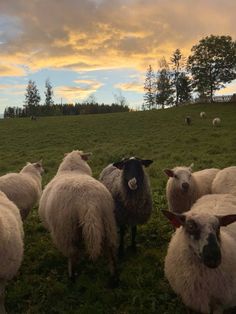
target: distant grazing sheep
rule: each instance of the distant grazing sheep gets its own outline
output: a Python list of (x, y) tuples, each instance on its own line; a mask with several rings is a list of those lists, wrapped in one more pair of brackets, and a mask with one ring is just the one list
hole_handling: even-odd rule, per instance
[(131, 226), (132, 238), (132, 248), (136, 250), (136, 245), (135, 236), (136, 238), (137, 225), (146, 223), (150, 217), (152, 210), (152, 200), (149, 179), (143, 168), (148, 166), (154, 161), (140, 159), (136, 157), (131, 157), (109, 165), (101, 172), (99, 179), (108, 189), (111, 193), (115, 201), (116, 206), (115, 211), (116, 222), (120, 229), (119, 257), (124, 254), (124, 238), (126, 225)]
[(5, 309), (4, 302), (5, 287), (8, 281), (12, 279), (16, 274), (21, 265), (23, 257), (23, 249), (24, 251), (23, 239), (24, 235), (21, 217), (19, 211), (19, 210), (13, 202), (9, 200), (3, 192), (0, 192), (0, 246), (1, 250), (0, 259), (0, 314), (6, 313)]
[(184, 304), (190, 309), (199, 313), (223, 314), (224, 310), (236, 306), (236, 222), (236, 197), (232, 195), (226, 194), (218, 195), (214, 194), (204, 196), (195, 203), (190, 211), (184, 214), (177, 214), (172, 212), (162, 211), (165, 215), (177, 229), (170, 242), (165, 260), (165, 274), (174, 292), (181, 297)]
[(206, 113), (204, 112), (200, 112), (200, 118), (206, 118)]
[(212, 184), (212, 193), (220, 194), (224, 194), (227, 193), (236, 195), (236, 166), (231, 166), (233, 167), (229, 167), (225, 168), (218, 172)]
[(221, 119), (217, 117), (218, 118), (214, 118), (212, 122), (212, 124), (215, 128), (215, 126), (220, 126), (221, 122)]
[(34, 163), (27, 163), (19, 173), (11, 173), (4, 175), (0, 177), (0, 190), (4, 192), (11, 201), (13, 201), (20, 210), (20, 212), (22, 219), (25, 219), (34, 205), (38, 202), (42, 192), (41, 181), (42, 181), (41, 174), (43, 173), (42, 162), (41, 161)]
[(45, 188), (41, 197), (39, 207), (39, 215), (45, 227), (50, 231), (52, 239), (56, 246), (68, 259), (68, 264), (69, 278), (75, 279), (75, 268), (81, 254), (85, 251), (92, 260), (98, 259), (102, 252), (106, 253), (109, 259), (111, 271), (111, 283), (115, 285), (118, 281), (118, 276), (116, 262), (117, 238), (117, 233), (114, 212), (114, 202), (110, 193), (105, 186), (91, 176), (92, 172), (87, 162), (89, 154), (76, 150), (67, 154), (59, 167), (57, 174)]
[(169, 177), (166, 188), (166, 195), (168, 203), (169, 210), (174, 212), (181, 213), (189, 210), (195, 201), (203, 195), (211, 193), (211, 188), (212, 182), (219, 170), (214, 168), (206, 169), (192, 173), (193, 164), (189, 167), (176, 167), (172, 169), (164, 169), (165, 174)]
[(191, 117), (190, 116), (186, 116), (185, 121), (185, 122), (187, 125), (191, 125), (192, 121)]

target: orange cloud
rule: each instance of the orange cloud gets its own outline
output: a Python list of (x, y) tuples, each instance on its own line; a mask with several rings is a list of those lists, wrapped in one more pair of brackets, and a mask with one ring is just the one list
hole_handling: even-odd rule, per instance
[(14, 66), (10, 64), (0, 64), (0, 75), (3, 76), (23, 76), (25, 75), (25, 71), (21, 68), (16, 66)]
[(115, 85), (115, 87), (125, 91), (134, 91), (139, 93), (143, 93), (144, 89), (143, 91), (143, 84), (142, 82), (132, 81), (134, 82), (126, 83), (120, 83)]

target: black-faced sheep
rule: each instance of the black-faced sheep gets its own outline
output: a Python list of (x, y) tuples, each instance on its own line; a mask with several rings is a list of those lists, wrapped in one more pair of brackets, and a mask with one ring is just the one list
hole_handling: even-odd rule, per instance
[(191, 125), (192, 121), (192, 120), (190, 116), (186, 116), (185, 119), (185, 124), (190, 125)]
[(20, 210), (20, 212), (22, 219), (25, 219), (34, 205), (38, 202), (42, 192), (41, 182), (42, 180), (41, 175), (43, 172), (42, 162), (40, 161), (35, 163), (27, 163), (19, 173), (9, 173), (0, 177), (0, 190), (4, 192), (11, 201), (13, 201)]
[(0, 259), (0, 314), (6, 313), (5, 309), (4, 302), (5, 287), (8, 281), (12, 279), (17, 273), (17, 272), (20, 267), (23, 257), (23, 249), (24, 251), (23, 239), (24, 235), (21, 217), (18, 209), (14, 203), (8, 199), (6, 195), (2, 192), (0, 192), (0, 246), (1, 250)]
[(135, 251), (136, 247), (136, 243), (135, 239), (137, 230), (137, 225), (146, 223), (150, 217), (152, 210), (152, 200), (149, 179), (143, 168), (148, 166), (154, 161), (141, 159), (134, 157), (132, 157), (109, 165), (101, 172), (99, 179), (108, 189), (111, 193), (115, 201), (115, 215), (117, 224), (120, 229), (120, 233), (119, 256), (122, 256), (124, 252), (124, 242), (125, 228), (127, 225), (131, 227), (132, 244), (131, 246)]
[(82, 253), (86, 252), (89, 257), (94, 260), (100, 256), (102, 252), (106, 253), (109, 259), (111, 270), (111, 283), (115, 285), (118, 281), (118, 276), (116, 263), (117, 235), (114, 213), (114, 202), (110, 193), (103, 184), (93, 178), (91, 169), (87, 163), (88, 156), (89, 155), (77, 150), (66, 155), (60, 166), (56, 175), (46, 187), (43, 192), (39, 206), (39, 214), (42, 221), (46, 228), (50, 231), (52, 239), (56, 246), (68, 259), (69, 278), (75, 279), (75, 268)]
[(183, 303), (189, 308), (199, 313), (210, 314), (222, 314), (225, 309), (236, 306), (236, 222), (236, 202), (236, 197), (228, 194), (217, 195), (213, 194), (204, 196), (197, 201), (190, 210), (184, 214), (178, 214), (164, 210), (165, 215), (177, 229), (170, 242), (165, 260), (165, 274), (172, 288), (177, 295), (181, 296)]
[(206, 169), (192, 173), (192, 165), (189, 167), (176, 167), (172, 169), (164, 169), (165, 174), (169, 177), (166, 188), (166, 195), (168, 203), (169, 210), (179, 213), (185, 212), (190, 209), (192, 205), (197, 199), (206, 194), (211, 194), (211, 188), (212, 182), (219, 170), (214, 168)]
[(200, 112), (200, 118), (206, 118), (206, 113), (204, 112)]

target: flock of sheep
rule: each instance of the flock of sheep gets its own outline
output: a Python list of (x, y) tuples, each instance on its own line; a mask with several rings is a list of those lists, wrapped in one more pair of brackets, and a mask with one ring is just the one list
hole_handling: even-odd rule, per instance
[[(218, 117), (214, 118), (213, 117), (212, 123), (213, 127), (216, 127), (221, 125), (221, 119)], [(192, 120), (191, 115), (190, 117), (189, 115), (185, 117), (185, 124), (190, 125), (192, 124)], [(204, 112), (200, 112), (200, 118), (205, 119), (206, 117), (206, 113)]]
[[(146, 223), (152, 214), (152, 195), (148, 176), (145, 170), (154, 161), (135, 157), (123, 159), (107, 166), (101, 173), (98, 180), (92, 177), (92, 171), (87, 162), (91, 153), (75, 150), (66, 154), (54, 177), (42, 191), (41, 178), (43, 171), (42, 162), (29, 163), (18, 173), (10, 173), (0, 177), (0, 245), (1, 249), (0, 264), (0, 313), (5, 313), (4, 300), (4, 292), (7, 281), (15, 276), (21, 264), (23, 256), (24, 240), (23, 222), (35, 204), (39, 203), (39, 216), (44, 226), (50, 233), (53, 242), (61, 253), (68, 258), (68, 275), (74, 281), (77, 275), (76, 267), (82, 255), (85, 254), (95, 261), (102, 253), (107, 257), (111, 275), (109, 283), (112, 288), (119, 284), (119, 274), (117, 264), (117, 257), (122, 257), (125, 252), (124, 238), (127, 227), (131, 227), (131, 248), (136, 251), (136, 239), (137, 225)], [(236, 212), (236, 167), (229, 167), (222, 170), (214, 168), (193, 172), (192, 165), (188, 167), (183, 166), (163, 170), (168, 177), (166, 192), (169, 210), (162, 212), (176, 229), (170, 241), (165, 261), (165, 274), (173, 290), (182, 298), (183, 302), (189, 309), (203, 313), (221, 314), (227, 308), (236, 306), (236, 231)]]

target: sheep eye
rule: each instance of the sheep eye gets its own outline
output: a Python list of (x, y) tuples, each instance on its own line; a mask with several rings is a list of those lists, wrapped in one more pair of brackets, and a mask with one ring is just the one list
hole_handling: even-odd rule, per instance
[(191, 235), (193, 235), (196, 240), (200, 238), (200, 229), (198, 225), (195, 221), (191, 220), (190, 220), (186, 222), (185, 228), (187, 232)]

